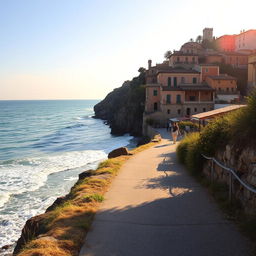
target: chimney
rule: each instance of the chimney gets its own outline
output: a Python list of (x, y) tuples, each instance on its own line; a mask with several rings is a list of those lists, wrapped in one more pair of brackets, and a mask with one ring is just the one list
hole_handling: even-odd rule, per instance
[(148, 60), (148, 69), (150, 69), (152, 65), (152, 60)]

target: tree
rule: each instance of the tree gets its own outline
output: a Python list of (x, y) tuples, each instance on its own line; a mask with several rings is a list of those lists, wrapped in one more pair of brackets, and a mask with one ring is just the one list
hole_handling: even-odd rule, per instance
[(196, 39), (197, 44), (198, 43), (201, 43), (202, 41), (202, 36), (200, 35), (198, 35)]
[(141, 66), (138, 70), (139, 73), (145, 73), (146, 71), (146, 69), (142, 67)]
[(193, 37), (192, 39), (191, 37), (190, 42), (194, 42)]
[(165, 52), (164, 56), (167, 60), (171, 57), (172, 53), (169, 49), (168, 51)]

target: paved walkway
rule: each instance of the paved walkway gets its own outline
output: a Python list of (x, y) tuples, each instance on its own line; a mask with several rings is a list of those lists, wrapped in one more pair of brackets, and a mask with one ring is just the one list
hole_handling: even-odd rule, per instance
[(105, 196), (105, 200), (92, 225), (92, 229), (88, 234), (79, 256), (223, 256), (248, 256), (249, 242), (239, 233), (234, 225), (225, 219), (216, 205), (204, 189), (189, 176), (182, 166), (177, 163), (175, 147), (171, 142), (168, 134), (163, 129), (161, 132), (164, 138), (161, 143), (132, 157), (123, 167), (119, 174), (115, 179), (109, 191)]

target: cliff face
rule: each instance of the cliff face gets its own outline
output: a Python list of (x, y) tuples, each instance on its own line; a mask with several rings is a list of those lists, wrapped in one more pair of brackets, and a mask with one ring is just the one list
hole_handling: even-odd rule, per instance
[(124, 82), (122, 86), (114, 90), (105, 97), (101, 102), (94, 106), (95, 118), (99, 118), (107, 121), (110, 126), (112, 134), (117, 135), (122, 135), (128, 133), (134, 136), (142, 136), (142, 124), (144, 108), (145, 100), (145, 75), (143, 72), (137, 77), (133, 78), (133, 80)]

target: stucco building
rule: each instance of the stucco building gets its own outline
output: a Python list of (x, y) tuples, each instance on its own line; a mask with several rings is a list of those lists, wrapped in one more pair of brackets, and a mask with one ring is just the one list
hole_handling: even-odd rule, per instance
[(236, 35), (224, 35), (220, 37), (215, 40), (217, 49), (219, 50), (217, 51), (226, 52), (234, 52), (235, 50), (235, 41)]
[(206, 81), (208, 85), (215, 89), (215, 97), (216, 97), (215, 101), (218, 102), (226, 102), (230, 103), (234, 102), (238, 102), (240, 98), (240, 94), (238, 90), (237, 89), (237, 79), (234, 77), (230, 76), (226, 74), (222, 74), (218, 75), (213, 75), (207, 76)]
[(256, 88), (256, 53), (253, 54), (248, 57), (248, 84), (249, 90), (253, 88)]
[(256, 30), (254, 29), (253, 29), (246, 31), (242, 31), (240, 34), (236, 35), (235, 42), (235, 51), (248, 50), (255, 50), (256, 48)]

